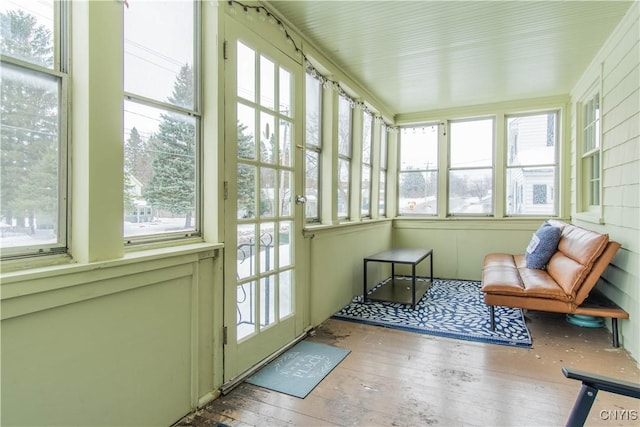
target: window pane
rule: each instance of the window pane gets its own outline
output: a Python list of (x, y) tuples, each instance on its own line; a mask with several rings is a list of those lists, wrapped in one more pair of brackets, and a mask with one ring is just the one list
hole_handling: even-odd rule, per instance
[(0, 244), (2, 248), (13, 247), (51, 245), (64, 242), (64, 230), (60, 229), (59, 219), (60, 203), (59, 174), (60, 148), (59, 121), (60, 83), (58, 78), (3, 63), (1, 69), (1, 91), (2, 95), (1, 112), (2, 118), (0, 130), (1, 140), (0, 196), (1, 200), (0, 223)]
[(372, 118), (371, 114), (365, 113), (364, 116), (363, 130), (362, 151), (362, 162), (366, 164), (371, 164), (371, 151), (372, 129)]
[(362, 169), (361, 206), (361, 212), (362, 216), (370, 216), (370, 208), (371, 186), (371, 168), (369, 165), (363, 164)]
[(450, 126), (450, 168), (456, 168), (481, 167), (491, 167), (493, 164), (493, 119), (483, 119), (481, 120), (475, 120), (456, 122), (452, 122)]
[(350, 164), (349, 160), (342, 159), (338, 159), (338, 183), (337, 206), (338, 217), (343, 218), (347, 218), (349, 213), (349, 186)]
[(513, 117), (507, 119), (507, 140), (508, 157), (507, 162), (508, 166), (527, 165), (544, 165), (555, 164), (556, 160), (556, 113), (549, 113), (529, 116)]
[(151, 2), (133, 1), (124, 10), (124, 84), (126, 92), (189, 109), (194, 109), (194, 3), (185, 1), (155, 1)]
[(278, 268), (283, 268), (291, 265), (293, 258), (293, 246), (291, 243), (291, 238), (293, 234), (293, 223), (290, 221), (281, 221), (279, 228), (278, 241), (279, 249), (278, 256), (279, 254)]
[(556, 211), (554, 199), (556, 177), (555, 179), (556, 167), (525, 167), (523, 168), (511, 168), (507, 169), (507, 204), (506, 209), (507, 215), (527, 214), (536, 215), (555, 215)]
[(380, 165), (381, 169), (387, 169), (387, 127), (384, 125), (381, 126), (380, 143)]
[(351, 155), (351, 109), (349, 100), (341, 96), (339, 98), (338, 121), (339, 119), (338, 128), (338, 149), (339, 155), (350, 157)]
[(449, 176), (449, 214), (491, 214), (493, 205), (492, 192), (492, 169), (474, 169), (472, 170), (460, 170), (450, 171)]
[(8, 2), (2, 6), (0, 29), (1, 27), (0, 52), (5, 55), (34, 64), (53, 69), (54, 65), (54, 1), (41, 0), (43, 1), (20, 1)]
[(305, 204), (305, 210), (307, 219), (318, 219), (319, 217), (318, 205), (319, 183), (319, 153), (309, 150), (306, 153), (306, 163), (305, 196), (307, 200)]
[(196, 118), (187, 115), (125, 101), (124, 127), (125, 151), (127, 155), (125, 162), (125, 213), (124, 236), (136, 236), (195, 229), (196, 191)]
[(378, 210), (379, 216), (386, 216), (386, 170), (380, 170), (379, 177), (379, 201)]
[(437, 171), (425, 172), (401, 172), (399, 175), (400, 179), (399, 190), (399, 203), (398, 210), (400, 214), (424, 214), (435, 215), (437, 212)]
[(321, 86), (320, 82), (307, 73), (306, 78), (306, 142), (307, 146), (320, 146), (321, 142), (320, 138), (321, 132)]
[(400, 136), (400, 143), (401, 149), (400, 158), (400, 170), (430, 170), (437, 169), (438, 155), (438, 137), (437, 126), (431, 125), (432, 126), (419, 127), (402, 128)]

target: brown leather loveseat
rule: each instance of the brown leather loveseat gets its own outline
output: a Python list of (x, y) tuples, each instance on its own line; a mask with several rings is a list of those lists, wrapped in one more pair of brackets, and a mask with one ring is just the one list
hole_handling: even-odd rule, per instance
[(602, 234), (560, 221), (549, 220), (547, 224), (561, 229), (560, 239), (556, 250), (547, 263), (545, 269), (528, 268), (524, 255), (514, 255), (503, 253), (492, 253), (485, 256), (482, 277), (482, 288), (485, 303), (490, 307), (491, 329), (495, 328), (495, 306), (507, 306), (542, 311), (577, 314), (612, 318), (613, 346), (618, 347), (618, 331), (617, 318), (629, 318), (629, 314), (601, 295), (590, 295), (598, 280), (613, 258), (620, 247), (618, 242), (610, 241), (608, 234)]

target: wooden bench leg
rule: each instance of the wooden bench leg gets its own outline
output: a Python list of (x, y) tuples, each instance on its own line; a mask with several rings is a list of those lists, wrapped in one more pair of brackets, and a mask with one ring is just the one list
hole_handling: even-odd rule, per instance
[(611, 319), (612, 323), (612, 329), (613, 343), (613, 347), (618, 348), (619, 346), (618, 324), (618, 320), (617, 318), (613, 318)]
[(494, 306), (490, 305), (489, 307), (490, 315), (490, 327), (491, 331), (494, 331), (495, 329), (495, 313)]

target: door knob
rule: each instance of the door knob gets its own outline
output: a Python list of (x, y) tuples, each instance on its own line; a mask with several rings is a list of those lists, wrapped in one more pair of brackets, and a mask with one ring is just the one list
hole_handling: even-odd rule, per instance
[(295, 199), (295, 203), (299, 205), (299, 204), (303, 204), (306, 203), (306, 197), (302, 195), (296, 195)]

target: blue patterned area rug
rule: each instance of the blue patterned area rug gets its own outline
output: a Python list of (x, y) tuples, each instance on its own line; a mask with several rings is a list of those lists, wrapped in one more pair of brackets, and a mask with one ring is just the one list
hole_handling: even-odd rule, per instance
[[(530, 348), (532, 344), (530, 332), (526, 326), (522, 310), (517, 308), (503, 307), (495, 307), (495, 331), (490, 331), (490, 318), (488, 306), (484, 305), (483, 296), (480, 290), (481, 283), (477, 281), (435, 279), (432, 285), (413, 310), (410, 305), (397, 303), (372, 301), (362, 302), (362, 296), (356, 296), (351, 303), (332, 316), (335, 318), (444, 337), (496, 344)], [(384, 286), (388, 279), (377, 286)], [(419, 278), (416, 280), (429, 280), (426, 278)], [(410, 278), (405, 279), (410, 283)]]

